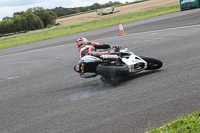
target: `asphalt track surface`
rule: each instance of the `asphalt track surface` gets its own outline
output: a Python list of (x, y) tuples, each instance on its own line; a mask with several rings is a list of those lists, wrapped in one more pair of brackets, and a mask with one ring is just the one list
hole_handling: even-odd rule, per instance
[[(200, 9), (185, 11), (134, 22), (123, 24), (125, 30), (128, 34), (124, 36), (119, 36), (118, 26), (114, 26), (110, 27), (58, 38), (25, 45), (0, 51), (0, 133), (103, 133), (142, 133), (149, 128), (161, 127), (165, 123), (173, 121), (183, 115), (195, 112), (200, 109), (200, 53)], [(118, 45), (129, 48), (139, 55), (147, 56), (157, 58), (163, 61), (164, 65), (159, 71), (145, 71), (136, 75), (127, 77), (123, 82), (116, 86), (111, 86), (100, 81), (98, 77), (91, 79), (82, 79), (73, 71), (73, 67), (79, 58), (78, 51), (74, 44), (74, 40), (80, 36), (85, 36), (91, 40), (101, 42), (106, 42), (112, 45)]]

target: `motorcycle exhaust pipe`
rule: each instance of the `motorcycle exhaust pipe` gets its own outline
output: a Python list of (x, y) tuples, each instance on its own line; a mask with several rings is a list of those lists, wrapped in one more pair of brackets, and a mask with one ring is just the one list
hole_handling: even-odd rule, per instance
[(116, 55), (108, 55), (104, 54), (100, 56), (102, 59), (118, 59), (118, 56)]

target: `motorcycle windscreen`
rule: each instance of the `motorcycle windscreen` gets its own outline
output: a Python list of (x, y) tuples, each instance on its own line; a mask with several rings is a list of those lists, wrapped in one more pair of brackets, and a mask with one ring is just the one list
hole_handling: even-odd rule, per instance
[[(78, 63), (74, 66), (74, 70), (78, 73), (83, 73), (81, 72), (85, 69), (82, 70), (82, 63), (80, 62)], [(83, 67), (84, 67), (84, 66), (83, 65)]]

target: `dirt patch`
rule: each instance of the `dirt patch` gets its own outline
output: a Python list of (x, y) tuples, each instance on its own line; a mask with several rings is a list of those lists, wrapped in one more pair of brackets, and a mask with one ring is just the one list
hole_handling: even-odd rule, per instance
[(179, 4), (179, 0), (150, 0), (148, 1), (147, 1), (139, 3), (129, 5), (118, 7), (115, 8), (115, 11), (117, 11), (119, 10), (120, 12), (114, 14), (102, 16), (100, 17), (95, 13), (97, 12), (93, 12), (80, 15), (69, 17), (55, 20), (62, 25), (67, 25), (76, 24), (88, 21), (95, 20), (101, 18), (107, 17), (120, 15), (130, 13), (141, 11), (147, 10), (160, 7), (175, 5)]

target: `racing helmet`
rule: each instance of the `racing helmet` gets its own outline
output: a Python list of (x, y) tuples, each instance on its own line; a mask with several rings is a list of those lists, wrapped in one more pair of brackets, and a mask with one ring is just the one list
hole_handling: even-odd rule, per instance
[(78, 49), (81, 45), (86, 44), (88, 43), (88, 39), (84, 38), (85, 37), (81, 37), (76, 40), (76, 42), (78, 47)]

